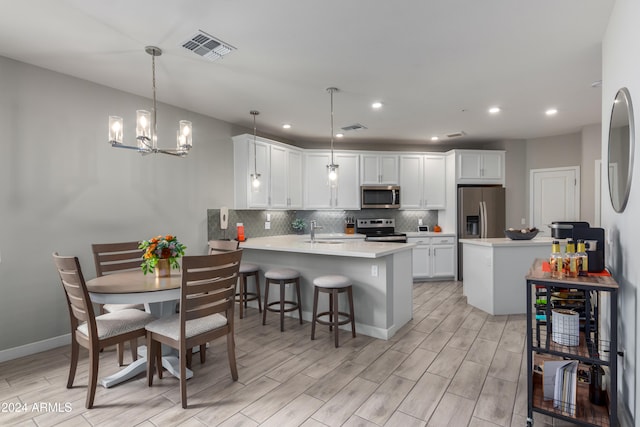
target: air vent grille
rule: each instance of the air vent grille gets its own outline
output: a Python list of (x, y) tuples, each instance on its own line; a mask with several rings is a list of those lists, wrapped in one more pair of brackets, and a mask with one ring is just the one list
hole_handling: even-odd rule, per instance
[(208, 34), (201, 30), (199, 30), (194, 36), (182, 43), (182, 48), (183, 47), (201, 56), (210, 61), (214, 61), (219, 59), (237, 49), (236, 48)]
[(361, 124), (357, 123), (350, 125), (341, 128), (341, 129), (346, 132), (349, 131), (354, 131), (365, 130), (368, 128), (367, 127)]

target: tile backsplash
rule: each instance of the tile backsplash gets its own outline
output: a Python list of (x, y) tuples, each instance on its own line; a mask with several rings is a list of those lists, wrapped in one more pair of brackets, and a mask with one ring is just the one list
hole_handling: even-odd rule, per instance
[[(418, 220), (422, 218), (423, 224), (431, 228), (438, 223), (438, 210), (406, 210), (384, 209), (371, 209), (352, 211), (309, 211), (305, 210), (295, 211), (267, 210), (235, 210), (229, 209), (229, 230), (220, 230), (220, 224), (219, 209), (207, 209), (208, 223), (208, 240), (223, 239), (232, 239), (236, 237), (236, 223), (243, 223), (246, 237), (261, 237), (296, 233), (291, 224), (295, 218), (301, 218), (306, 224), (304, 233), (309, 234), (308, 224), (310, 220), (316, 220), (319, 226), (324, 227), (318, 232), (323, 233), (332, 233), (343, 232), (346, 217), (353, 217), (357, 219), (374, 218), (394, 218), (396, 222), (396, 231), (400, 232), (417, 231)], [(270, 229), (264, 229), (268, 213), (270, 217)]]

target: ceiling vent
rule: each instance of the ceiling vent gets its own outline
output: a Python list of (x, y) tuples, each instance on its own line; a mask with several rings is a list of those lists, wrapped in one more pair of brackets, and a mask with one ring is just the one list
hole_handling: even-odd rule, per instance
[(446, 137), (449, 138), (456, 138), (461, 137), (466, 135), (467, 134), (463, 131), (458, 131), (460, 132), (454, 132), (446, 134)]
[(365, 130), (368, 128), (367, 127), (361, 124), (357, 123), (350, 125), (341, 128), (344, 132), (353, 131)]
[(201, 56), (210, 61), (214, 61), (219, 59), (237, 49), (236, 48), (208, 34), (201, 30), (199, 30), (196, 34), (186, 41), (182, 43), (182, 47), (183, 47)]

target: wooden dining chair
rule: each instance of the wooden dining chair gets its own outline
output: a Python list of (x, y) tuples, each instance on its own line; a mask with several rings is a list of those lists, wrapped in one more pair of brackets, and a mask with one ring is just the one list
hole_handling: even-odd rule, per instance
[[(234, 327), (235, 286), (237, 281), (242, 251), (238, 250), (219, 254), (195, 256), (183, 256), (182, 261), (182, 278), (180, 307), (180, 313), (154, 321), (146, 325), (147, 335), (148, 385), (152, 386), (155, 365), (161, 364), (161, 343), (176, 349), (179, 353), (181, 400), (183, 409), (187, 407), (186, 383), (186, 370), (191, 358), (191, 349), (226, 335), (227, 351), (232, 378), (235, 382), (238, 378), (235, 354)], [(162, 379), (162, 371), (158, 368), (158, 376)]]
[(89, 350), (89, 372), (87, 396), (85, 405), (87, 409), (91, 409), (93, 405), (97, 382), (99, 359), (99, 353), (103, 348), (139, 337), (145, 336), (145, 325), (155, 319), (151, 314), (135, 309), (125, 309), (96, 316), (89, 295), (79, 262), (77, 257), (61, 256), (53, 252), (53, 258), (66, 295), (70, 317), (71, 333), (71, 357), (67, 388), (72, 388), (78, 362), (80, 345)]
[[(139, 249), (139, 241), (98, 244), (91, 244), (94, 258), (96, 273), (98, 277), (110, 274), (137, 270), (141, 268), (142, 258), (144, 251)], [(101, 306), (101, 313), (113, 312), (124, 309), (132, 308), (144, 310), (143, 304), (105, 304)], [(124, 344), (117, 344), (117, 354), (119, 367), (123, 365)], [(137, 360), (137, 339), (133, 339), (130, 343), (131, 356), (133, 361)]]

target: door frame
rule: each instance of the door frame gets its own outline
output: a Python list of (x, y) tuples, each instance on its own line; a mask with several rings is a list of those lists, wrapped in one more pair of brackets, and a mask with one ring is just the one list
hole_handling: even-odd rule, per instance
[(580, 166), (566, 166), (566, 167), (532, 169), (530, 169), (529, 180), (529, 214), (530, 222), (533, 223), (535, 207), (534, 200), (535, 202), (534, 179), (534, 174), (543, 173), (553, 173), (563, 171), (573, 171), (575, 178), (575, 186), (574, 209), (576, 220), (580, 217)]

